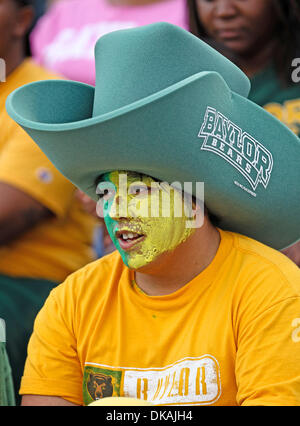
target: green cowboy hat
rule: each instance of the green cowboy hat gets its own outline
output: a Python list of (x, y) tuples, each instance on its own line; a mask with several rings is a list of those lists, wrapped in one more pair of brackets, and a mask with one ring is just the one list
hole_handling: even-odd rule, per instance
[(266, 111), (247, 99), (250, 87), (249, 80), (237, 67), (199, 39), (182, 29), (168, 23), (157, 23), (142, 27), (109, 33), (99, 39), (95, 48), (96, 76), (96, 88), (78, 82), (59, 80), (35, 82), (17, 89), (7, 98), (7, 111), (14, 120), (21, 125), (60, 171), (81, 190), (96, 200), (94, 181), (100, 174), (114, 170), (128, 170), (146, 174), (170, 183), (205, 182), (205, 203), (210, 211), (219, 218), (221, 228), (241, 233), (277, 249), (288, 247), (300, 238), (299, 218), (300, 214), (300, 142), (292, 132)]

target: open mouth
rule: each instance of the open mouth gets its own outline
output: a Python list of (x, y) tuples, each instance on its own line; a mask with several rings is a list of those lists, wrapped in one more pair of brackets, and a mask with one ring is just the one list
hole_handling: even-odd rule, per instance
[(143, 234), (136, 233), (132, 231), (126, 230), (120, 230), (116, 232), (116, 238), (117, 238), (121, 248), (125, 250), (129, 250), (130, 248), (134, 246), (145, 238), (145, 235)]

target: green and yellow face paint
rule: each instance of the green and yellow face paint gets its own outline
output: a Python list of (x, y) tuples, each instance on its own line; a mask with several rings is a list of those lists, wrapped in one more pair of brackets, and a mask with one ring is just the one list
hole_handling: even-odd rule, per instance
[(187, 218), (185, 204), (181, 192), (165, 183), (161, 183), (148, 176), (131, 172), (113, 171), (102, 176), (101, 182), (97, 185), (97, 192), (100, 197), (99, 203), (109, 234), (115, 246), (120, 253), (123, 261), (130, 268), (136, 270), (152, 262), (165, 252), (174, 250), (177, 246), (185, 241), (196, 229), (186, 227)]

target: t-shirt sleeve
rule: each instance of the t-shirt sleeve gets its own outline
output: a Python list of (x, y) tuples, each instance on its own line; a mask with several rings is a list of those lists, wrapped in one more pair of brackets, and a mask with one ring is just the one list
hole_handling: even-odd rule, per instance
[[(28, 349), (28, 355), (21, 383), (20, 394), (27, 394), (49, 396), (58, 396), (78, 405), (83, 405), (82, 392), (82, 372), (77, 353), (77, 344), (74, 329), (73, 317), (74, 311), (71, 294), (67, 295), (64, 288), (65, 282), (51, 292), (43, 307), (37, 316), (34, 325), (34, 330), (29, 342)], [(56, 297), (59, 292), (61, 297)]]
[[(255, 295), (247, 296), (248, 301), (241, 313), (237, 343), (238, 348), (236, 362), (236, 377), (238, 389), (237, 399), (238, 404), (244, 406), (289, 406), (300, 405), (300, 298), (296, 291), (288, 297), (282, 295), (280, 301), (280, 286), (276, 286), (276, 274), (269, 276), (265, 288), (269, 287), (255, 303)], [(272, 299), (269, 303), (261, 300), (265, 299)], [(283, 282), (287, 288), (291, 283)], [(295, 279), (299, 279), (299, 274), (295, 274)], [(264, 302), (266, 307), (261, 309)]]
[(74, 196), (75, 187), (59, 172), (40, 149), (26, 133), (23, 129), (16, 125), (13, 130), (11, 137), (1, 152), (0, 159), (0, 180), (17, 188), (26, 193), (39, 202), (59, 217), (65, 217), (69, 209)]

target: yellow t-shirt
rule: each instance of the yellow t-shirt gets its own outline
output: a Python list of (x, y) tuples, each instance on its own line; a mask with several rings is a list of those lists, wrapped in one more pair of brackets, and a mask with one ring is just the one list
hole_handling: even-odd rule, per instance
[(298, 268), (284, 255), (253, 240), (233, 233), (221, 231), (221, 243), (214, 260), (203, 272), (179, 290), (167, 296), (149, 296), (138, 290), (133, 283), (134, 274), (124, 265), (118, 252), (114, 252), (73, 274), (62, 284), (53, 290), (36, 319), (21, 387), (20, 393), (60, 396), (76, 404), (88, 404), (99, 397), (122, 396), (142, 399), (158, 405), (300, 405), (300, 273)]
[(33, 63), (30, 59), (26, 59), (17, 69), (8, 76), (7, 81), (0, 84), (0, 180), (17, 188), (34, 198), (54, 213), (55, 217), (43, 222), (0, 250), (0, 274), (47, 279), (61, 282), (66, 276), (95, 259), (92, 242), (95, 220), (91, 216), (84, 212), (80, 204), (74, 197), (75, 187), (65, 178), (56, 169), (22, 128), (17, 125), (8, 115), (5, 108), (5, 102), (8, 94), (20, 86), (33, 81), (47, 79), (60, 78)]

